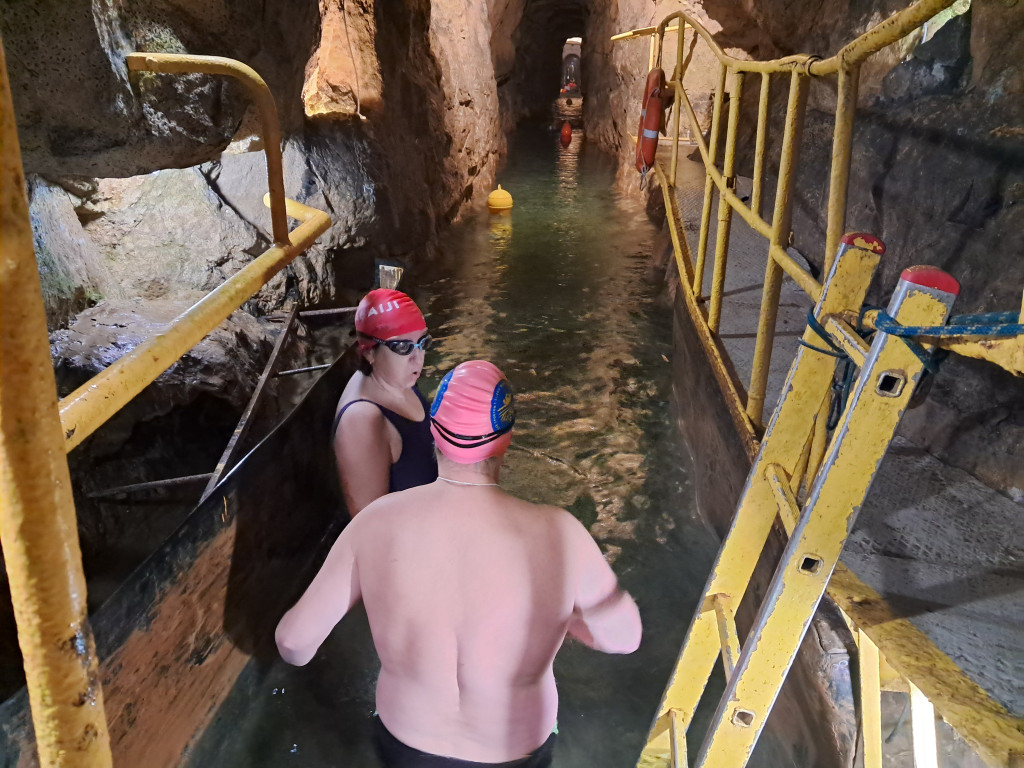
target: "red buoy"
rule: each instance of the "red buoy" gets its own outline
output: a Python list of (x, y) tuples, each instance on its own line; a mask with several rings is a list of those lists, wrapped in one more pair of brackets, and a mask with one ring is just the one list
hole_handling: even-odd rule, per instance
[(645, 175), (653, 165), (658, 147), (658, 138), (661, 121), (661, 95), (665, 87), (665, 77), (664, 72), (660, 67), (650, 70), (646, 81), (637, 135), (636, 160), (636, 169)]
[(569, 122), (565, 122), (562, 127), (561, 131), (560, 140), (561, 145), (567, 147), (572, 142), (572, 129)]

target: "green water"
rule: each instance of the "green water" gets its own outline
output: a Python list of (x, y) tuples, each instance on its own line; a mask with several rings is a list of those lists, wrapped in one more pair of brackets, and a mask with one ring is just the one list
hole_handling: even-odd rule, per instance
[[(505, 372), (516, 391), (518, 422), (501, 483), (509, 490), (528, 499), (565, 506), (587, 525), (640, 607), (645, 632), (641, 649), (629, 656), (605, 656), (578, 645), (563, 647), (555, 666), (561, 700), (555, 766), (632, 766), (636, 761), (718, 545), (697, 518), (688, 469), (688, 451), (679, 438), (670, 409), (671, 316), (660, 275), (650, 276), (649, 262), (655, 230), (644, 214), (642, 200), (616, 188), (614, 160), (582, 141), (579, 130), (568, 148), (560, 147), (557, 134), (539, 127), (521, 129), (512, 137), (507, 165), (499, 180), (516, 200), (510, 216), (481, 215), (451, 228), (429, 276), (401, 286), (416, 297), (440, 346), (428, 354), (422, 389), (430, 397), (442, 374), (460, 361), (477, 357), (491, 360)], [(378, 664), (361, 609), (341, 622), (313, 661), (304, 668), (250, 664), (190, 758), (192, 768), (275, 766), (375, 766), (368, 725)]]

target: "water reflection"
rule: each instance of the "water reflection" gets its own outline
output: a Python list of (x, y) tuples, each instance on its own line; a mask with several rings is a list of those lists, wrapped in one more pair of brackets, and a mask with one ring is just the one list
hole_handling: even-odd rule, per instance
[(512, 225), (510, 212), (502, 212), (489, 214), (490, 247), (496, 252), (501, 252), (506, 250), (510, 247), (512, 238)]

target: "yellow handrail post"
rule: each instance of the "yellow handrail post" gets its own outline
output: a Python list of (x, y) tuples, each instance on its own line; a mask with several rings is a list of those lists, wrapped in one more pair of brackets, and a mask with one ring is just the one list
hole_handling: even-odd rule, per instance
[(840, 68), (838, 79), (837, 104), (831, 162), (829, 194), (827, 209), (825, 268), (827, 273), (844, 230), (852, 146), (852, 134), (858, 94), (860, 65), (855, 63)]
[(755, 425), (761, 425), (765, 395), (774, 339), (782, 275), (781, 265), (771, 252), (773, 247), (784, 248), (789, 242), (791, 210), (790, 199), (802, 127), (808, 80), (795, 68), (791, 74), (790, 85), (771, 233), (764, 285), (746, 411), (748, 416)]
[[(719, 195), (719, 201), (715, 255), (708, 319), (709, 326), (713, 332), (718, 332), (721, 313), (721, 308), (728, 258), (732, 216), (732, 207), (724, 195)], [(740, 101), (743, 83), (743, 72), (733, 72), (730, 99), (723, 173), (728, 188), (735, 193), (735, 155)]]
[[(694, 279), (693, 290), (699, 300), (703, 293), (703, 280), (711, 216), (712, 194), (714, 187), (714, 182), (709, 173), (706, 180), (696, 263), (694, 273)], [(726, 63), (720, 63), (712, 116), (712, 121), (708, 164), (713, 166), (717, 162), (721, 112), (724, 96), (727, 67)]]
[(881, 718), (879, 653), (877, 647), (863, 631), (857, 630), (858, 659), (860, 688), (860, 702), (862, 717), (862, 731), (864, 750), (864, 768), (882, 768), (882, 735)]
[(677, 57), (671, 84), (673, 91), (673, 138), (670, 171), (671, 186), (676, 186), (678, 162), (681, 105), (685, 68), (684, 64), (685, 22), (681, 19), (677, 27)]
[(27, 200), (5, 56), (0, 45), (0, 105), (3, 205), (0, 214), (0, 371), (0, 535), (24, 665), (40, 764), (46, 768), (106, 768), (112, 764), (94, 641), (87, 617), (86, 591), (72, 492), (57, 405), (57, 395)]
[(931, 702), (912, 681), (909, 681), (913, 748), (915, 768), (938, 768), (937, 751), (937, 739), (934, 708)]
[(764, 161), (770, 88), (770, 74), (764, 71), (761, 75), (761, 84), (759, 97), (754, 159), (753, 182), (751, 202), (751, 208), (754, 214), (761, 217)]
[(252, 68), (237, 60), (221, 57), (166, 53), (131, 53), (126, 56), (127, 67), (133, 71), (149, 71), (161, 73), (196, 73), (226, 75), (239, 80), (247, 89), (261, 118), (262, 136), (268, 171), (268, 184), (270, 192), (273, 239), (278, 246), (285, 247), (290, 244), (285, 209), (281, 146), (281, 137), (275, 101), (264, 79)]

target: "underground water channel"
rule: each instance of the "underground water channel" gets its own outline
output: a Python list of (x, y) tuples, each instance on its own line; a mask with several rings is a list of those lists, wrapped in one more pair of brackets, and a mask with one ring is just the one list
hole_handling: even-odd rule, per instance
[[(421, 389), (430, 399), (442, 375), (461, 360), (487, 358), (504, 370), (516, 392), (518, 420), (501, 482), (510, 492), (531, 500), (566, 507), (587, 526), (640, 606), (645, 634), (640, 649), (630, 656), (607, 656), (570, 642), (561, 650), (554, 666), (561, 700), (555, 766), (629, 766), (635, 763), (717, 550), (717, 541), (698, 517), (690, 477), (688, 449), (680, 439), (670, 407), (671, 313), (660, 276), (651, 280), (649, 264), (656, 232), (639, 197), (616, 188), (614, 159), (586, 143), (578, 129), (566, 148), (547, 126), (522, 126), (511, 138), (507, 165), (499, 180), (516, 200), (510, 215), (481, 214), (451, 228), (430, 277), (401, 287), (415, 295), (439, 344), (427, 354)], [(306, 668), (251, 662), (186, 761), (190, 768), (280, 766), (377, 766), (369, 733), (378, 663), (363, 610), (347, 615)]]

